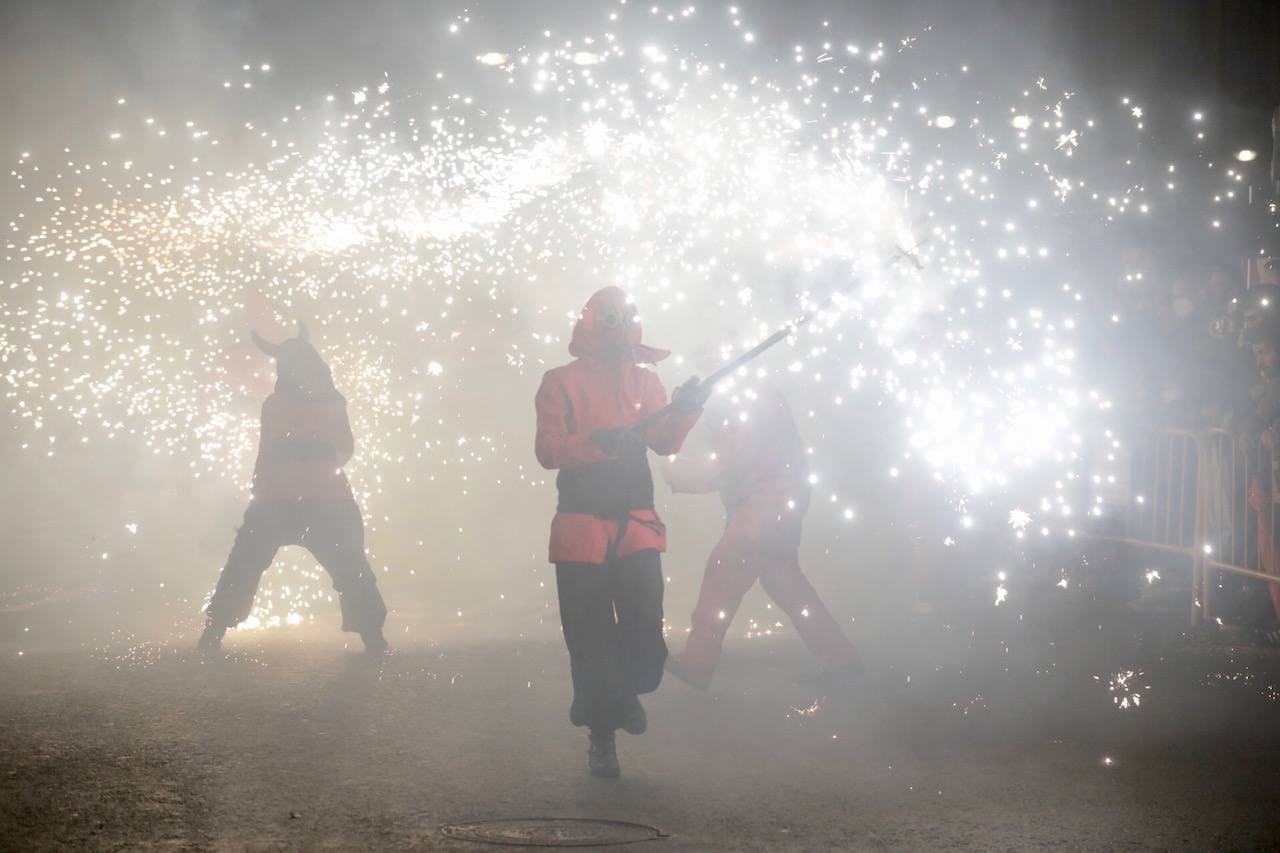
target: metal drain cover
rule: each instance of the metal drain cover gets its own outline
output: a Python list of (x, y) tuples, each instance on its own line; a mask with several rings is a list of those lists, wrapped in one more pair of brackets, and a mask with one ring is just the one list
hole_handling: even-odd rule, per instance
[(559, 847), (577, 847), (632, 844), (667, 837), (658, 828), (641, 824), (621, 821), (581, 818), (543, 818), (536, 817), (469, 821), (441, 826), (441, 832), (448, 837), (498, 845)]

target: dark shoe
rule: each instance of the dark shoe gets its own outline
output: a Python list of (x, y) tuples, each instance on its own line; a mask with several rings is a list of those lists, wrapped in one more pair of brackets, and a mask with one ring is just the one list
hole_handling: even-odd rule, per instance
[(361, 636), (364, 644), (366, 653), (370, 655), (380, 655), (386, 653), (389, 649), (389, 645), (380, 628), (373, 631), (361, 632)]
[(604, 778), (618, 778), (620, 774), (620, 767), (617, 756), (615, 738), (613, 732), (599, 733), (591, 732), (588, 756), (588, 766), (592, 776)]
[(225, 628), (219, 628), (212, 625), (207, 625), (202, 633), (198, 643), (198, 648), (201, 652), (214, 653), (221, 651), (221, 643), (226, 630)]
[(647, 715), (637, 696), (632, 696), (624, 703), (620, 713), (619, 725), (626, 732), (633, 735), (643, 734), (647, 729)]
[(709, 688), (710, 678), (701, 676), (693, 671), (679, 656), (671, 655), (666, 658), (664, 669), (669, 673), (691, 687), (704, 691)]

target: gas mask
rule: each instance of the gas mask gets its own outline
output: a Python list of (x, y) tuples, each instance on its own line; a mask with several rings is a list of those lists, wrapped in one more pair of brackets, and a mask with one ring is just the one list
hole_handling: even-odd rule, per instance
[(597, 316), (597, 333), (602, 349), (608, 356), (620, 359), (630, 354), (633, 330), (638, 322), (638, 313), (634, 306), (625, 304), (620, 306), (609, 306), (601, 309)]

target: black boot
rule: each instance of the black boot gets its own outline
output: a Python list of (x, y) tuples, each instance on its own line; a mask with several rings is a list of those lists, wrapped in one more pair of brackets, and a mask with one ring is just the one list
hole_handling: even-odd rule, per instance
[(226, 627), (217, 627), (212, 624), (207, 624), (203, 631), (198, 643), (198, 649), (203, 652), (215, 653), (221, 650), (221, 643), (226, 630)]
[(641, 735), (647, 730), (647, 715), (637, 696), (632, 696), (623, 703), (619, 716), (619, 724), (622, 729), (632, 735)]
[(620, 766), (617, 758), (615, 737), (613, 731), (591, 731), (588, 758), (588, 764), (591, 775), (604, 778), (618, 778), (620, 774)]

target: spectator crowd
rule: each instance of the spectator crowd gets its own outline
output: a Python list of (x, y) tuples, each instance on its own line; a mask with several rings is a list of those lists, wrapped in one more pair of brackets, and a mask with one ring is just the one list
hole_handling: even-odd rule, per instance
[[(1247, 505), (1246, 516), (1237, 519), (1251, 565), (1269, 574), (1280, 574), (1280, 515), (1273, 492), (1276, 451), (1280, 451), (1280, 259), (1258, 258), (1247, 264), (1188, 262), (1171, 266), (1170, 274), (1133, 273), (1123, 276), (1115, 322), (1123, 332), (1110, 338), (1100, 349), (1118, 383), (1114, 393), (1123, 419), (1134, 435), (1150, 434), (1152, 428), (1171, 427), (1192, 430), (1221, 429), (1234, 438), (1239, 458), (1223, 464), (1242, 466), (1236, 479), (1249, 487), (1248, 498), (1232, 505), (1238, 509)], [(1224, 617), (1256, 630), (1261, 642), (1280, 646), (1280, 584), (1252, 581), (1237, 575), (1212, 574)]]

